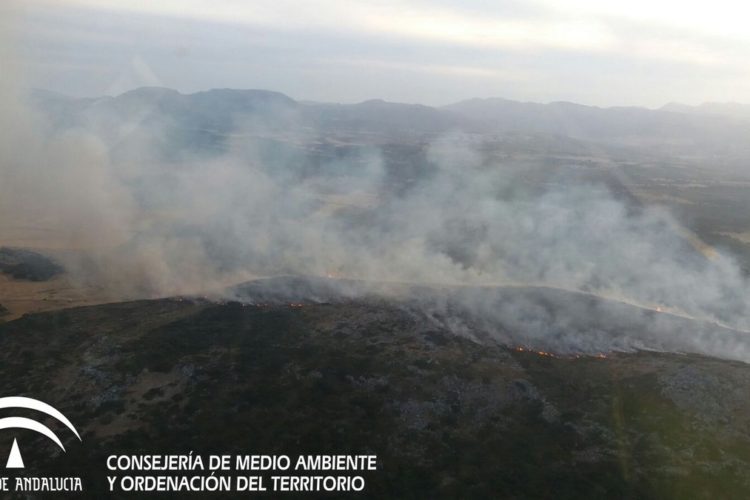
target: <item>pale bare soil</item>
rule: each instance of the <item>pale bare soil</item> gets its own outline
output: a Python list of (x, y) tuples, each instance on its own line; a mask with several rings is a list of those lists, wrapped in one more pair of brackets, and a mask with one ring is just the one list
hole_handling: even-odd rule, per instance
[(109, 302), (110, 298), (101, 290), (91, 287), (74, 286), (66, 276), (60, 276), (45, 282), (38, 282), (15, 280), (0, 273), (0, 303), (11, 312), (1, 319), (6, 320), (12, 320), (28, 313), (55, 310), (75, 306), (99, 304)]

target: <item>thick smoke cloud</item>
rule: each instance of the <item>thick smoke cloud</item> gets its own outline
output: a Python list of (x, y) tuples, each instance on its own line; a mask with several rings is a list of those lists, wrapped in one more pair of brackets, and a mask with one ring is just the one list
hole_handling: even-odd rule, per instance
[[(280, 148), (272, 157), (247, 138), (263, 133), (283, 133), (284, 144), (309, 144), (325, 133), (305, 129), (293, 114), (270, 107), (248, 121), (234, 123), (224, 153), (208, 155), (202, 150), (166, 154), (161, 146), (171, 127), (147, 104), (126, 119), (93, 111), (74, 127), (51, 126), (47, 116), (22, 103), (20, 71), (3, 78), (0, 148), (0, 227), (34, 225), (48, 228), (56, 246), (80, 249), (85, 257), (69, 262), (70, 273), (82, 283), (94, 283), (120, 298), (152, 297), (179, 294), (221, 294), (223, 287), (257, 277), (291, 274), (340, 277), (377, 283), (390, 282), (464, 287), (455, 300), (469, 324), (445, 319), (450, 307), (441, 299), (426, 293), (420, 303), (422, 311), (470, 336), (473, 328), (506, 342), (549, 346), (562, 351), (598, 351), (639, 348), (687, 349), (724, 355), (736, 348), (732, 342), (717, 347), (704, 331), (689, 331), (641, 309), (637, 318), (621, 306), (565, 307), (565, 314), (544, 304), (600, 296), (748, 331), (747, 281), (731, 258), (720, 254), (709, 258), (693, 248), (667, 213), (649, 209), (633, 209), (602, 186), (557, 180), (539, 194), (520, 182), (517, 169), (488, 158), (468, 137), (458, 134), (434, 138), (427, 148), (427, 169), (416, 178), (394, 180), (378, 147), (359, 147), (310, 171), (298, 149)], [(580, 318), (593, 312), (607, 316), (608, 328), (583, 324)], [(508, 296), (512, 287), (544, 286), (544, 300), (522, 288)], [(507, 286), (502, 298), (483, 292), (487, 286)], [(591, 295), (557, 295), (555, 289), (582, 291)], [(659, 337), (642, 337), (635, 331), (644, 328), (658, 333)], [(277, 113), (284, 113), (282, 129), (274, 128)], [(388, 293), (380, 286), (356, 291)]]

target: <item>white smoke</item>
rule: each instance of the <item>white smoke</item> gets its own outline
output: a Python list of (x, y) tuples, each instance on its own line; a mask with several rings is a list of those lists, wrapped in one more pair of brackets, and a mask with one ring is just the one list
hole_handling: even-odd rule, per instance
[[(87, 263), (70, 269), (81, 281), (94, 282), (125, 297), (147, 297), (215, 291), (217, 287), (257, 277), (290, 274), (343, 277), (368, 281), (469, 286), (531, 285), (582, 291), (743, 330), (750, 329), (746, 279), (735, 262), (725, 254), (707, 258), (694, 249), (667, 213), (654, 209), (633, 210), (603, 187), (559, 179), (540, 194), (526, 188), (514, 168), (486, 157), (470, 138), (457, 134), (433, 139), (427, 150), (430, 169), (397, 190), (378, 147), (359, 147), (340, 158), (329, 160), (313, 172), (304, 171), (304, 158), (281, 147), (272, 160), (247, 138), (270, 131), (285, 144), (316, 145), (326, 133), (304, 129), (293, 114), (284, 116), (284, 131), (272, 130), (274, 108), (267, 109), (250, 122), (237, 123), (229, 135), (227, 151), (220, 155), (179, 152), (179, 158), (166, 159), (158, 145), (168, 129), (156, 108), (129, 115), (129, 121), (93, 110), (78, 127), (55, 128), (23, 102), (21, 70), (6, 72), (0, 94), (0, 205), (0, 226), (43, 224), (70, 246), (86, 251)], [(488, 302), (477, 292), (462, 295), (461, 304), (489, 329), (493, 323), (518, 331), (496, 335), (507, 342), (531, 341), (574, 350), (649, 347), (689, 348), (713, 353), (729, 351), (705, 346), (704, 334), (670, 330), (650, 315), (641, 315), (636, 323), (659, 332), (659, 339), (631, 335), (632, 342), (574, 322), (575, 314), (558, 315), (528, 298)], [(608, 308), (612, 324), (624, 324), (621, 309)], [(7, 40), (3, 52), (4, 67), (13, 68)], [(671, 343), (669, 336), (683, 336), (683, 343)]]

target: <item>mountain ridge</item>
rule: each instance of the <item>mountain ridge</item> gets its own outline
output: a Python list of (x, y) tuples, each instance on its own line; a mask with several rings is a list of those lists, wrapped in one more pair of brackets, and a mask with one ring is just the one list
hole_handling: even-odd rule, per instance
[(274, 94), (304, 105), (330, 105), (347, 106), (376, 103), (427, 107), (435, 109), (442, 109), (470, 102), (504, 102), (545, 106), (556, 105), (568, 105), (605, 110), (620, 109), (636, 109), (652, 111), (669, 111), (671, 107), (677, 112), (681, 109), (688, 110), (717, 107), (731, 107), (750, 108), (750, 104), (737, 101), (707, 101), (692, 105), (674, 101), (655, 107), (636, 105), (620, 105), (602, 106), (561, 99), (546, 102), (511, 99), (501, 96), (479, 97), (472, 97), (440, 105), (431, 105), (418, 102), (392, 101), (378, 97), (367, 98), (361, 101), (351, 102), (321, 101), (310, 99), (297, 99), (279, 91), (261, 88), (242, 88), (220, 87), (201, 90), (193, 92), (183, 92), (169, 87), (157, 86), (143, 86), (134, 88), (116, 95), (106, 95), (75, 97), (64, 93), (43, 88), (31, 88), (28, 92), (32, 95), (44, 95), (73, 100), (93, 100), (105, 98), (116, 98), (127, 94), (148, 91), (159, 90), (172, 92), (187, 97), (219, 91), (224, 91), (248, 93), (263, 93)]
[(740, 165), (750, 158), (750, 121), (724, 114), (682, 111), (674, 106), (658, 109), (634, 107), (617, 107), (603, 108), (562, 101), (544, 104), (514, 101), (502, 98), (472, 99), (440, 107), (417, 104), (396, 103), (375, 99), (353, 104), (341, 104), (298, 101), (280, 92), (256, 89), (216, 89), (188, 94), (165, 88), (143, 87), (114, 97), (91, 99), (66, 98), (47, 92), (32, 93), (32, 101), (54, 123), (66, 128), (87, 128), (96, 134), (105, 134), (122, 123), (157, 126), (148, 133), (182, 138), (180, 143), (219, 144), (222, 138), (241, 131), (256, 133), (355, 136), (372, 143), (396, 142), (407, 140), (420, 142), (436, 136), (456, 133), (490, 137), (516, 133), (560, 137), (587, 142), (593, 152), (603, 147), (633, 148), (666, 158), (723, 158), (725, 164)]

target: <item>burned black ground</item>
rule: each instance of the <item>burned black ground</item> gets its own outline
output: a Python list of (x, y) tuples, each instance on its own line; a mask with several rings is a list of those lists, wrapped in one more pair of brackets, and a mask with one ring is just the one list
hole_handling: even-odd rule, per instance
[[(54, 445), (32, 434), (19, 436), (30, 474), (83, 474), (87, 493), (104, 496), (107, 454), (164, 453), (369, 453), (378, 455), (380, 471), (368, 474), (367, 496), (375, 498), (487, 498), (743, 498), (750, 492), (747, 472), (750, 461), (750, 366), (741, 363), (698, 356), (642, 352), (595, 357), (554, 357), (461, 338), (415, 311), (383, 302), (351, 301), (324, 303), (250, 305), (183, 300), (158, 300), (105, 305), (29, 315), (0, 326), (1, 394), (33, 396), (55, 405), (80, 428), (84, 444), (67, 435), (67, 456), (55, 456)], [(13, 440), (3, 438), (2, 449), (9, 450)]]

